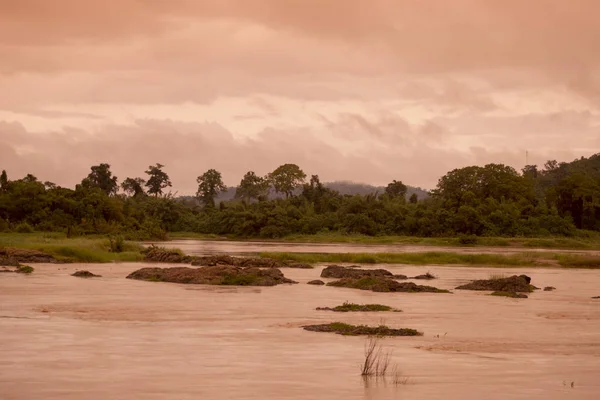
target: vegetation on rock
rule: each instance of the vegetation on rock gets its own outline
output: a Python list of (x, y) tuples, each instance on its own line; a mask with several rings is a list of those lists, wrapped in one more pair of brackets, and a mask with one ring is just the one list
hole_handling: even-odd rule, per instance
[(387, 337), (388, 336), (421, 336), (424, 334), (414, 329), (403, 328), (399, 329), (395, 329), (384, 325), (380, 325), (376, 327), (372, 327), (364, 325), (352, 325), (340, 322), (332, 322), (334, 323), (302, 326), (306, 330), (316, 332), (327, 332), (354, 336), (358, 335), (377, 336)]

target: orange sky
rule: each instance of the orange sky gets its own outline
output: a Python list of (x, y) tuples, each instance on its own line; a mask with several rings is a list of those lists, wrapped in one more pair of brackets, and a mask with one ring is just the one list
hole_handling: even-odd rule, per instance
[(15, 179), (29, 172), (62, 185), (72, 185), (81, 180), (92, 164), (109, 161), (118, 177), (141, 176), (148, 164), (164, 163), (179, 193), (194, 193), (196, 176), (213, 167), (221, 171), (227, 184), (234, 186), (248, 169), (264, 175), (286, 161), (299, 164), (308, 174), (319, 174), (323, 180), (351, 180), (383, 185), (397, 178), (406, 183), (431, 189), (447, 170), (468, 165), (500, 161), (520, 169), (525, 162), (525, 150), (529, 150), (531, 163), (543, 164), (546, 159), (567, 160), (600, 152), (600, 0), (189, 0), (0, 0), (0, 165)]

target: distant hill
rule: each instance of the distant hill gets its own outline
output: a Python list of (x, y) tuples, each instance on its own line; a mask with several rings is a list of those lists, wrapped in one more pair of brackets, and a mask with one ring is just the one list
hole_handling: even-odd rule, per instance
[[(385, 186), (375, 186), (367, 184), (351, 182), (347, 181), (324, 182), (324, 186), (330, 189), (338, 191), (342, 195), (364, 195), (377, 193), (381, 194), (385, 192)], [(215, 200), (217, 203), (225, 201), (229, 201), (235, 198), (237, 187), (231, 187), (225, 192), (219, 194)], [(407, 184), (407, 200), (415, 192), (420, 200), (429, 197), (428, 192), (422, 188), (409, 186)], [(192, 196), (183, 196), (179, 198), (188, 201), (193, 201), (196, 199)], [(274, 192), (269, 195), (269, 198), (277, 198), (282, 196)]]
[[(341, 194), (348, 194), (353, 195), (357, 194), (364, 195), (375, 193), (381, 194), (385, 192), (385, 186), (375, 186), (367, 184), (350, 182), (348, 181), (337, 181), (335, 182), (323, 183), (326, 187), (337, 191)], [(407, 186), (407, 193), (406, 197), (409, 198), (415, 192), (420, 200), (429, 197), (428, 192), (418, 187)]]

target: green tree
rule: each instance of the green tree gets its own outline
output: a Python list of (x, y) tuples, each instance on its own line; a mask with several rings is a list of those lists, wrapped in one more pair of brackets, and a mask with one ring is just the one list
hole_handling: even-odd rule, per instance
[(228, 190), (224, 183), (223, 184), (221, 173), (213, 169), (210, 169), (197, 178), (198, 188), (196, 196), (207, 207), (214, 207), (215, 203), (214, 199), (219, 193)]
[(278, 193), (286, 194), (285, 195), (287, 199), (292, 195), (294, 190), (304, 183), (306, 175), (296, 164), (283, 164), (268, 175), (268, 179)]
[(256, 175), (253, 171), (250, 171), (245, 174), (240, 183), (236, 191), (235, 198), (240, 198), (246, 200), (258, 199), (263, 197), (267, 195), (269, 187), (269, 183), (267, 179)]
[(110, 170), (110, 165), (105, 163), (96, 166), (92, 166), (90, 174), (82, 181), (82, 186), (88, 188), (98, 188), (105, 192), (107, 195), (111, 195), (116, 194), (118, 187), (118, 180), (116, 176), (114, 176)]
[(163, 194), (163, 189), (173, 186), (167, 173), (163, 171), (164, 165), (158, 163), (153, 166), (149, 166), (147, 171), (144, 172), (149, 175), (149, 178), (145, 185), (148, 189), (148, 193), (156, 197)]
[(389, 184), (388, 184), (385, 190), (385, 192), (389, 197), (394, 198), (404, 198), (406, 194), (407, 190), (406, 184), (405, 186), (402, 181), (398, 181), (394, 180)]
[(0, 191), (4, 191), (4, 192), (8, 190), (8, 186), (9, 182), (6, 171), (4, 169), (0, 175)]
[(409, 201), (411, 204), (415, 204), (418, 203), (418, 197), (416, 193), (414, 193), (410, 196)]
[(123, 190), (126, 193), (131, 196), (139, 196), (145, 194), (144, 188), (143, 188), (146, 183), (145, 179), (139, 178), (127, 178), (122, 182), (121, 186)]

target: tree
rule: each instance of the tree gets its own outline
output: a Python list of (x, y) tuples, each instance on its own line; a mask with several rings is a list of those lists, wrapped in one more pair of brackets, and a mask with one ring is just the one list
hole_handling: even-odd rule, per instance
[(131, 196), (135, 196), (144, 195), (145, 193), (143, 186), (147, 183), (143, 178), (127, 178), (122, 182), (121, 187), (127, 194)]
[(3, 170), (0, 176), (0, 191), (4, 191), (4, 192), (8, 190), (8, 186), (9, 182), (6, 171), (4, 170)]
[(198, 190), (196, 195), (201, 202), (207, 207), (214, 207), (215, 204), (214, 199), (220, 192), (228, 190), (222, 180), (221, 173), (213, 169), (210, 169), (197, 178), (198, 185)]
[(235, 194), (235, 198), (240, 198), (245, 200), (258, 199), (262, 197), (267, 195), (269, 187), (269, 183), (267, 179), (256, 175), (253, 171), (250, 171), (245, 174), (240, 183)]
[(82, 186), (86, 188), (98, 188), (105, 192), (108, 195), (116, 194), (118, 187), (117, 181), (118, 181), (117, 177), (113, 175), (110, 169), (110, 165), (105, 163), (96, 166), (92, 166), (90, 174), (82, 181)]
[(163, 189), (172, 186), (169, 176), (162, 169), (165, 165), (158, 163), (154, 166), (149, 166), (148, 170), (144, 172), (149, 175), (149, 178), (145, 185), (148, 189), (148, 193), (157, 197), (163, 194)]
[(411, 204), (415, 204), (418, 203), (418, 197), (416, 193), (414, 193), (410, 196), (409, 201)]
[(407, 191), (407, 187), (400, 181), (393, 180), (390, 184), (388, 184), (385, 190), (385, 192), (389, 197), (394, 198), (400, 197), (403, 198), (405, 197)]
[(268, 175), (268, 179), (278, 193), (284, 193), (287, 199), (292, 195), (294, 190), (304, 183), (306, 175), (296, 164), (283, 164)]

